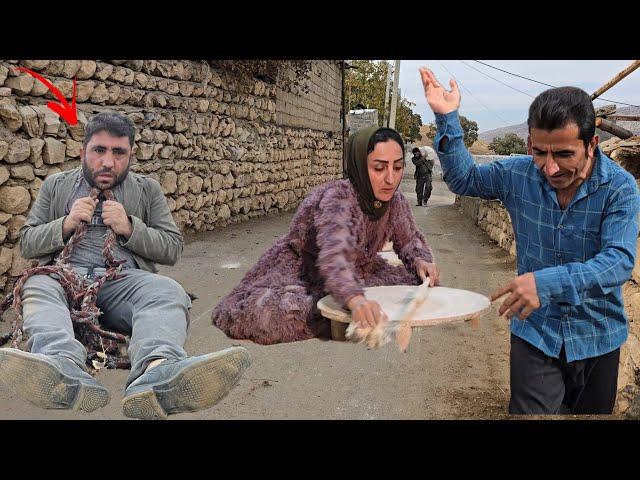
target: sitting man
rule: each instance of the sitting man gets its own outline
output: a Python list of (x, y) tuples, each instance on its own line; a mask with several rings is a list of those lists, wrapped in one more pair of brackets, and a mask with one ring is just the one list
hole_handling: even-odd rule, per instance
[[(123, 269), (117, 278), (106, 280), (97, 294), (96, 305), (103, 311), (100, 323), (131, 335), (128, 350), (131, 366), (122, 409), (127, 417), (145, 419), (164, 418), (168, 415), (207, 408), (218, 402), (237, 382), (250, 363), (246, 349), (237, 347), (189, 358), (184, 349), (191, 301), (184, 289), (172, 279), (156, 274), (155, 263), (174, 265), (182, 253), (183, 238), (172, 217), (158, 181), (129, 172), (136, 129), (126, 116), (116, 113), (99, 113), (87, 124), (81, 154), (82, 164), (79, 168), (50, 176), (45, 181), (21, 231), (20, 247), (23, 257), (38, 259), (40, 265), (51, 264), (79, 226), (86, 222), (84, 234), (69, 252), (68, 264), (80, 280), (92, 282), (103, 275), (114, 262), (106, 261), (103, 246), (109, 229), (117, 235), (112, 254)], [(0, 381), (19, 396), (43, 408), (80, 410), (88, 413), (109, 403), (109, 392), (84, 369), (88, 350), (75, 338), (68, 297), (57, 276), (40, 274), (29, 277), (24, 285), (22, 301), (25, 333), (28, 337), (27, 352), (12, 348), (0, 348)]]

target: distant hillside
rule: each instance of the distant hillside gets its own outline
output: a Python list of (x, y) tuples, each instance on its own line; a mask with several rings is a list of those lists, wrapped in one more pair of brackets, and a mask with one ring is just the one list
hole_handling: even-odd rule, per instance
[[(509, 133), (514, 133), (524, 140), (526, 141), (528, 134), (528, 127), (526, 122), (518, 124), (491, 130), (484, 132), (479, 132), (478, 138), (489, 145), (495, 137), (501, 137)], [(630, 122), (616, 121), (617, 124), (624, 128), (628, 129), (636, 134), (640, 134), (640, 122)], [(640, 108), (634, 107), (622, 107), (617, 109), (616, 114), (619, 115), (640, 115)], [(597, 129), (596, 133), (600, 136), (601, 141), (607, 140), (613, 136), (606, 132)]]

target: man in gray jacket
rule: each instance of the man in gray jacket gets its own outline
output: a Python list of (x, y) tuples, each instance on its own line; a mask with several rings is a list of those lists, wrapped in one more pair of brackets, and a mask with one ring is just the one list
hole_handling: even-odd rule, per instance
[[(40, 265), (50, 264), (82, 222), (87, 222), (87, 230), (79, 243), (74, 246), (68, 262), (78, 275), (89, 282), (106, 273), (107, 265), (102, 251), (108, 226), (117, 236), (113, 257), (124, 262), (120, 278), (105, 281), (95, 303), (102, 310), (101, 325), (130, 334), (128, 349), (131, 367), (123, 401), (123, 412), (127, 417), (144, 419), (165, 418), (171, 414), (208, 408), (219, 401), (233, 387), (249, 364), (248, 354), (245, 348), (237, 347), (189, 358), (184, 349), (191, 301), (184, 289), (172, 279), (156, 274), (155, 263), (174, 265), (183, 251), (183, 238), (172, 217), (158, 182), (129, 171), (133, 155), (135, 127), (126, 116), (116, 113), (99, 113), (86, 125), (81, 168), (49, 176), (45, 181), (21, 231), (20, 247), (23, 257), (38, 259)], [(28, 279), (23, 288), (23, 327), (28, 339), (28, 352), (10, 348), (0, 349), (0, 381), (20, 396), (43, 408), (69, 409), (91, 411), (106, 405), (110, 399), (108, 391), (85, 370), (87, 352), (84, 345), (75, 338), (67, 296), (60, 283), (50, 275), (35, 275)], [(102, 194), (94, 200), (89, 194), (92, 188), (113, 193), (113, 200), (104, 199)]]

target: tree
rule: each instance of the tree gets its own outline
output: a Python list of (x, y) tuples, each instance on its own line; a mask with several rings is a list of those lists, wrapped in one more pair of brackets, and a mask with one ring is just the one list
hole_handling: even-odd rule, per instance
[(494, 138), (489, 146), (495, 153), (499, 155), (522, 154), (527, 154), (526, 142), (515, 133), (509, 133), (504, 136)]
[[(378, 62), (367, 60), (350, 60), (348, 64), (355, 68), (347, 69), (345, 76), (345, 95), (346, 111), (354, 109), (356, 105), (362, 104), (369, 108), (378, 110), (378, 120), (379, 126), (383, 126), (384, 116), (384, 107), (388, 62)], [(396, 129), (405, 140), (412, 142), (419, 138), (422, 123), (420, 115), (413, 112), (414, 104), (401, 97), (398, 103), (396, 113)]]
[[(459, 115), (460, 123), (464, 133), (464, 137), (463, 140), (466, 147), (468, 148), (476, 142), (478, 138), (478, 127), (477, 122), (467, 119), (464, 115)], [(433, 123), (430, 123), (428, 126), (434, 137), (437, 130), (437, 126)], [(433, 142), (433, 138), (429, 141)]]
[(476, 142), (478, 138), (478, 126), (476, 122), (468, 119), (461, 115), (459, 117), (461, 126), (464, 132), (464, 145), (468, 148)]
[(411, 107), (416, 105), (403, 98), (398, 106), (396, 114), (396, 129), (406, 141), (411, 143), (421, 138), (420, 135), (420, 128), (422, 125), (422, 121), (420, 115), (413, 112)]

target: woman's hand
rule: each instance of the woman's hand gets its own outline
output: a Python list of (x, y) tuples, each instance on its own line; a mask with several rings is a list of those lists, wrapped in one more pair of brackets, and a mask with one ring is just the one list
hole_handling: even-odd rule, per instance
[(423, 280), (427, 277), (430, 279), (429, 283), (431, 287), (438, 285), (440, 285), (439, 279), (440, 273), (439, 267), (434, 263), (430, 263), (422, 259), (416, 259), (415, 262), (416, 270), (418, 274)]
[(434, 113), (446, 114), (454, 111), (459, 108), (461, 96), (457, 84), (454, 79), (449, 80), (451, 90), (447, 91), (438, 81), (433, 73), (428, 69), (424, 68), (420, 68), (420, 74), (424, 89), (426, 100)]
[(382, 321), (388, 321), (388, 317), (377, 302), (371, 300), (367, 300), (363, 295), (358, 295), (347, 301), (347, 306), (352, 313), (352, 321), (362, 327), (370, 327), (372, 328)]

